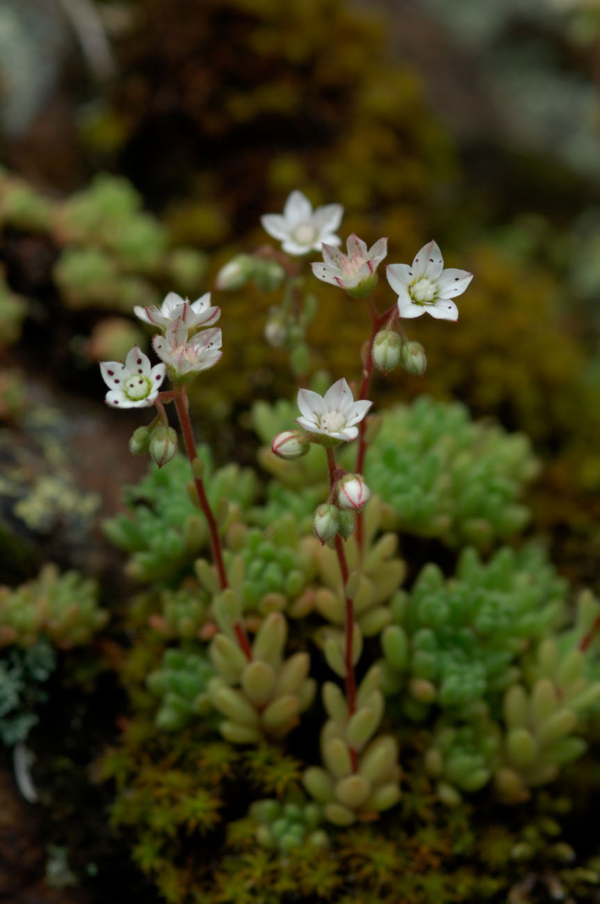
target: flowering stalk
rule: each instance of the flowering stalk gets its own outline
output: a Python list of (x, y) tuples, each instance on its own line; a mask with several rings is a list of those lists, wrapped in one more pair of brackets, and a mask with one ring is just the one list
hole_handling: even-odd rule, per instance
[[(342, 578), (345, 604), (345, 650), (344, 655), (346, 670), (345, 686), (349, 717), (356, 712), (356, 683), (353, 664), (352, 645), (354, 630), (354, 610), (353, 601), (347, 593), (346, 589), (349, 578), (349, 571), (342, 539), (337, 533), (334, 541)], [(329, 472), (330, 487), (332, 495), (339, 475), (334, 451), (331, 447), (326, 449)], [(357, 770), (357, 754), (355, 750), (350, 749), (353, 771)]]
[[(371, 323), (371, 332), (358, 395), (358, 399), (366, 399), (369, 395), (374, 366), (373, 357), (373, 345), (377, 334), (389, 319), (396, 316), (398, 312), (397, 305), (393, 305), (380, 316), (372, 296), (368, 300)], [(359, 430), (357, 448), (356, 473), (363, 474), (367, 445), (365, 434), (367, 425), (366, 418), (359, 423)], [(363, 514), (361, 510), (357, 513), (356, 526), (356, 536), (358, 549), (361, 553), (364, 548), (364, 537)]]
[[(184, 385), (176, 385), (173, 396), (180, 424), (189, 461), (191, 466), (200, 505), (207, 521), (209, 532), (213, 557), (222, 591), (228, 587), (228, 581), (222, 551), (221, 542), (216, 521), (207, 497), (202, 477), (196, 474), (193, 465), (198, 456), (191, 421), (189, 416), (188, 403)], [(249, 640), (241, 621), (237, 620), (233, 627), (240, 647), (250, 662), (252, 659), (252, 652)]]

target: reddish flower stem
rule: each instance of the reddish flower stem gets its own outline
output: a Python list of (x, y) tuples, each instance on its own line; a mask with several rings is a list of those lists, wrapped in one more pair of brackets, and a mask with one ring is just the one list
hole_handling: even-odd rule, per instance
[[(353, 715), (356, 710), (356, 684), (352, 654), (352, 644), (354, 629), (354, 611), (353, 600), (347, 595), (346, 588), (349, 577), (349, 571), (342, 539), (339, 535), (335, 535), (335, 547), (341, 573), (345, 606), (345, 643), (344, 658), (346, 669), (345, 687), (349, 716)], [(334, 450), (328, 447), (327, 451), (330, 485), (332, 492), (337, 478), (338, 472)], [(350, 752), (353, 771), (356, 771), (358, 764), (357, 752), (351, 747)]]
[[(189, 415), (188, 404), (185, 386), (178, 386), (175, 390), (173, 396), (180, 424), (189, 461), (192, 466), (192, 473), (200, 504), (208, 525), (213, 559), (218, 575), (222, 591), (228, 587), (228, 581), (222, 551), (221, 541), (216, 521), (206, 494), (203, 479), (195, 475), (193, 471), (193, 463), (198, 457), (191, 421)], [(243, 625), (239, 620), (234, 623), (234, 630), (240, 647), (250, 662), (253, 658), (249, 640)]]
[(600, 615), (598, 615), (594, 621), (591, 627), (581, 641), (579, 645), (579, 650), (585, 653), (591, 644), (596, 634), (600, 628)]
[[(397, 312), (397, 304), (393, 305), (380, 316), (372, 297), (369, 297), (369, 310), (371, 318), (371, 332), (359, 390), (358, 399), (362, 400), (366, 399), (369, 393), (374, 368), (372, 352), (375, 337), (387, 320)], [(367, 445), (365, 437), (367, 425), (367, 419), (363, 418), (359, 425), (358, 445), (356, 465), (356, 473), (363, 474)], [(363, 511), (357, 514), (356, 529), (356, 536), (358, 549), (361, 554), (364, 550), (364, 528)]]

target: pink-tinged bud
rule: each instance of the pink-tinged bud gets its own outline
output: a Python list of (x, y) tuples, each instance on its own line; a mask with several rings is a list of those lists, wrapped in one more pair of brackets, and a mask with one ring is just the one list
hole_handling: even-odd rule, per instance
[(310, 445), (309, 441), (305, 433), (297, 430), (285, 431), (275, 436), (273, 440), (271, 449), (274, 454), (283, 459), (291, 461), (298, 459), (308, 452)]
[(393, 330), (384, 330), (377, 333), (374, 340), (372, 348), (372, 354), (374, 365), (385, 375), (392, 371), (400, 362), (402, 353), (402, 341), (400, 335)]
[(409, 341), (402, 346), (401, 355), (400, 359), (402, 366), (409, 374), (422, 377), (426, 370), (427, 364), (427, 360), (423, 346), (419, 342), (413, 341)]
[(337, 495), (337, 499), (339, 506), (343, 509), (357, 511), (361, 511), (369, 500), (372, 493), (361, 474), (347, 474), (338, 482)]
[(313, 530), (316, 537), (320, 540), (323, 545), (337, 534), (339, 526), (339, 517), (341, 513), (335, 505), (325, 503), (318, 506), (315, 511), (313, 523)]
[(339, 509), (338, 512), (338, 533), (343, 539), (347, 540), (355, 530), (355, 516), (353, 511)]
[(152, 458), (156, 465), (160, 468), (171, 460), (177, 452), (178, 446), (177, 434), (173, 428), (160, 424), (153, 430), (149, 445), (149, 451)]

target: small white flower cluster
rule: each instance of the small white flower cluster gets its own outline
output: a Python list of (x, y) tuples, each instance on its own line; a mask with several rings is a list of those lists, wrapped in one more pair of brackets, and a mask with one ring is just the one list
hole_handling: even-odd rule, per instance
[[(308, 199), (300, 191), (293, 191), (284, 205), (283, 215), (269, 214), (260, 218), (265, 230), (272, 236), (282, 242), (282, 249), (291, 255), (303, 255), (313, 250), (322, 251), (323, 263), (316, 262), (311, 264), (314, 275), (322, 281), (339, 286), (355, 297), (365, 297), (371, 294), (377, 283), (377, 268), (387, 255), (387, 238), (380, 239), (368, 250), (366, 243), (353, 234), (347, 239), (347, 255), (339, 250), (341, 239), (332, 232), (339, 226), (343, 212), (342, 205), (333, 204), (318, 208), (314, 211)], [(470, 272), (452, 268), (444, 269), (442, 256), (436, 241), (431, 241), (418, 252), (411, 264), (390, 264), (386, 269), (388, 282), (398, 296), (398, 309), (400, 318), (414, 318), (426, 313), (437, 319), (458, 320), (458, 309), (453, 300), (465, 291), (474, 276)]]
[(167, 371), (173, 381), (182, 383), (217, 363), (221, 356), (222, 334), (219, 328), (206, 329), (202, 332), (195, 332), (217, 322), (221, 312), (219, 307), (210, 306), (211, 295), (207, 293), (192, 304), (172, 291), (166, 297), (160, 307), (135, 307), (134, 312), (139, 319), (157, 327), (165, 334), (156, 334), (153, 339), (154, 350), (163, 363), (151, 367), (148, 357), (136, 346), (128, 353), (125, 364), (118, 362), (101, 362), (100, 367), (102, 376), (109, 388), (105, 400), (108, 405), (121, 408), (146, 407), (154, 404)]

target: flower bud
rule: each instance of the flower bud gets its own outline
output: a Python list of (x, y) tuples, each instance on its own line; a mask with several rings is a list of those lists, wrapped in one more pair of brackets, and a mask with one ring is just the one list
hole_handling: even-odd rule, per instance
[(338, 534), (344, 539), (348, 539), (354, 531), (355, 527), (355, 521), (354, 512), (340, 509), (338, 512)]
[(149, 427), (142, 426), (136, 429), (131, 436), (129, 443), (129, 449), (132, 455), (141, 456), (148, 454), (149, 450), (150, 439), (151, 431)]
[(279, 307), (274, 307), (270, 310), (264, 332), (265, 339), (270, 346), (274, 348), (283, 348), (286, 344), (288, 340), (288, 325), (284, 315)]
[(361, 474), (347, 474), (338, 482), (337, 493), (337, 502), (342, 509), (354, 511), (361, 511), (369, 500), (372, 493)]
[(314, 514), (313, 527), (313, 531), (323, 545), (337, 534), (339, 526), (339, 517), (341, 513), (335, 505), (325, 503), (318, 506)]
[(216, 278), (216, 289), (224, 291), (234, 291), (242, 287), (254, 273), (255, 261), (250, 255), (245, 254), (241, 254), (236, 256), (219, 271)]
[(401, 365), (409, 374), (417, 376), (423, 377), (427, 366), (427, 361), (424, 349), (422, 345), (415, 341), (409, 341), (402, 346), (400, 360)]
[(173, 428), (160, 424), (152, 431), (149, 443), (149, 452), (156, 465), (160, 468), (171, 460), (178, 450), (178, 441), (176, 432)]
[(384, 375), (388, 374), (399, 364), (402, 357), (402, 340), (398, 333), (393, 330), (384, 330), (377, 333), (374, 339), (372, 350), (372, 356), (374, 364)]
[(273, 440), (271, 449), (274, 454), (280, 458), (291, 461), (295, 460), (306, 454), (309, 450), (310, 444), (306, 434), (298, 430), (285, 431), (275, 436)]
[(257, 287), (264, 291), (271, 291), (278, 288), (285, 276), (285, 270), (278, 262), (270, 260), (266, 260), (258, 258), (253, 260), (253, 277)]

